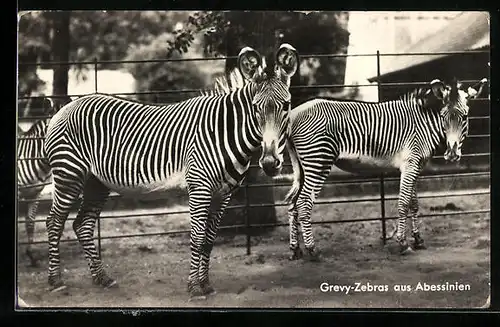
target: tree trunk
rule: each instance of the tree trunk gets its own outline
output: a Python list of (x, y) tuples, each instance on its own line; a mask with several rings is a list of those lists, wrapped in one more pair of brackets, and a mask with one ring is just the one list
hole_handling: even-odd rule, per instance
[[(246, 218), (248, 214), (248, 223), (253, 224), (271, 224), (277, 222), (276, 209), (270, 205), (269, 207), (247, 208), (242, 208), (227, 210), (221, 222), (221, 226), (238, 225), (245, 225), (247, 222)], [(257, 188), (247, 188), (243, 185), (233, 196), (230, 205), (263, 204), (274, 204), (274, 194), (273, 187)], [(270, 178), (264, 176), (261, 172), (260, 168), (250, 168), (246, 178), (249, 184), (259, 183), (259, 184), (272, 182)], [(238, 41), (234, 36), (233, 32), (229, 31), (227, 35), (227, 41), (226, 56), (237, 56), (240, 50), (238, 47)], [(221, 230), (220, 235), (229, 235), (242, 234), (246, 233), (246, 228), (240, 228), (236, 230)], [(225, 72), (227, 74), (235, 68), (237, 61), (233, 59), (231, 60), (226, 60)], [(253, 236), (268, 231), (273, 228), (253, 228), (249, 231)], [(254, 153), (252, 160), (252, 165), (257, 164), (260, 153), (260, 149)]]
[[(63, 11), (59, 12), (52, 13), (52, 29), (53, 27), (52, 45), (53, 61), (58, 61), (65, 62), (69, 61), (70, 41), (70, 11)], [(67, 95), (68, 87), (68, 77), (69, 65), (59, 65), (53, 67), (53, 95)]]

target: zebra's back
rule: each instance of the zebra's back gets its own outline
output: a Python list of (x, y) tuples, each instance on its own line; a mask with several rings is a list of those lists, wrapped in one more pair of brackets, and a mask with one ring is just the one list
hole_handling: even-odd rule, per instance
[(52, 161), (57, 160), (62, 148), (72, 156), (77, 156), (100, 181), (114, 191), (124, 194), (131, 193), (135, 195), (159, 192), (175, 187), (185, 187), (185, 172), (187, 164), (186, 158), (199, 132), (202, 121), (212, 126), (215, 124), (213, 110), (207, 110), (206, 102), (217, 101), (222, 97), (201, 97), (190, 99), (173, 105), (161, 105), (147, 104), (107, 95), (96, 94), (78, 99), (64, 107), (54, 116), (51, 122), (46, 143), (47, 155)]

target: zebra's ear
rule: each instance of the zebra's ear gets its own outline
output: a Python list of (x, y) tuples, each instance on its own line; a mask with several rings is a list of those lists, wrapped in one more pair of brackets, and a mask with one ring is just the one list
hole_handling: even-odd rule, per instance
[(287, 80), (288, 85), (291, 78), (296, 72), (298, 67), (299, 62), (299, 58), (297, 50), (294, 47), (287, 43), (283, 43), (279, 48), (276, 54), (276, 64), (277, 68), (280, 72)]
[(250, 47), (244, 47), (240, 52), (238, 56), (238, 68), (245, 79), (249, 80), (256, 78), (256, 73), (260, 73), (261, 69), (262, 61), (262, 57), (257, 51)]
[[(468, 97), (474, 99), (478, 97), (481, 93), (484, 87), (487, 82), (487, 79), (485, 78), (484, 77), (481, 81), (472, 87), (469, 87), (467, 90)], [(479, 88), (477, 91), (476, 88), (479, 87)]]
[(444, 83), (438, 79), (436, 79), (430, 82), (430, 89), (436, 98), (441, 99), (439, 100), (444, 100), (445, 97), (446, 87)]

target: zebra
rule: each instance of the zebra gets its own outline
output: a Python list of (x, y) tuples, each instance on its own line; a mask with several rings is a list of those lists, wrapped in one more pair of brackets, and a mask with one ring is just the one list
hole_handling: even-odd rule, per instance
[(301, 226), (303, 239), (309, 259), (314, 261), (319, 260), (319, 249), (315, 246), (310, 217), (314, 202), (320, 191), (333, 165), (347, 172), (358, 174), (369, 171), (374, 172), (381, 172), (399, 169), (401, 175), (398, 202), (399, 218), (394, 231), (401, 255), (413, 252), (406, 239), (406, 216), (412, 218), (412, 235), (414, 239), (413, 249), (425, 249), (424, 241), (419, 231), (418, 204), (416, 189), (416, 181), (422, 169), (441, 143), (446, 142), (445, 160), (455, 162), (460, 159), (462, 145), (468, 133), (468, 99), (477, 97), (488, 80), (484, 79), (466, 90), (455, 79), (450, 85), (436, 79), (425, 86), (408, 93), (398, 100), (379, 102), (364, 102), (360, 101), (323, 99), (318, 98), (306, 102), (293, 109), (290, 114), (290, 128), (287, 146), (293, 169), (293, 184), (285, 199), (288, 204), (290, 260), (296, 260), (304, 255), (299, 245), (298, 234), (299, 221)]
[[(17, 157), (18, 155), (17, 172), (18, 198), (29, 200), (25, 217), (25, 227), (28, 240), (28, 244), (25, 252), (29, 259), (32, 266), (38, 266), (38, 260), (33, 252), (32, 247), (35, 224), (36, 213), (40, 202), (38, 199), (46, 183), (50, 182), (50, 168), (42, 153), (44, 140), (50, 118), (44, 118), (37, 120), (25, 133), (18, 125)], [(55, 109), (54, 102), (49, 98), (45, 98), (50, 104), (49, 109), (45, 108), (45, 115), (50, 115)]]
[(246, 81), (243, 87), (226, 92), (198, 96), (173, 104), (151, 104), (100, 93), (82, 97), (61, 108), (50, 121), (45, 143), (45, 153), (52, 170), (54, 191), (52, 206), (46, 221), (49, 244), (48, 282), (52, 292), (67, 288), (61, 276), (59, 242), (66, 218), (75, 199), (83, 192), (83, 199), (73, 224), (73, 229), (84, 251), (94, 283), (108, 289), (118, 284), (104, 269), (92, 239), (95, 224), (111, 190), (126, 196), (139, 197), (153, 196), (174, 187), (187, 189), (191, 224), (190, 246), (191, 254), (187, 288), (190, 299), (203, 299), (216, 292), (209, 282), (209, 259), (220, 221), (232, 194), (240, 186), (249, 166), (252, 154), (257, 148), (262, 147), (259, 165), (266, 175), (275, 176), (281, 172), (288, 128), (291, 95), (289, 90), (291, 78), (296, 72), (299, 59), (296, 49), (285, 42), (277, 50), (275, 56), (263, 57), (252, 47), (244, 47), (238, 55), (237, 68)]

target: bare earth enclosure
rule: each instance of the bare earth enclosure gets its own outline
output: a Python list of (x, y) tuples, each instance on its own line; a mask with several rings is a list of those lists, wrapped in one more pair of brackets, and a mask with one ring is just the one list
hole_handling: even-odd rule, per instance
[[(59, 293), (50, 293), (47, 289), (46, 244), (39, 244), (34, 247), (41, 255), (41, 267), (30, 267), (22, 245), (19, 250), (18, 275), (18, 287), (20, 296), (33, 307), (149, 307), (162, 308), (199, 307), (372, 308), (471, 308), (481, 306), (489, 295), (490, 245), (490, 213), (468, 215), (442, 216), (422, 219), (423, 232), (428, 248), (403, 257), (396, 254), (396, 245), (391, 241), (382, 246), (380, 222), (367, 222), (315, 225), (315, 234), (322, 253), (322, 262), (288, 261), (288, 227), (279, 227), (266, 235), (252, 237), (252, 255), (246, 256), (245, 236), (218, 236), (212, 255), (210, 277), (218, 293), (202, 301), (189, 301), (186, 289), (189, 264), (189, 238), (187, 234), (154, 237), (102, 240), (102, 258), (108, 271), (120, 283), (117, 288), (105, 290), (93, 285), (80, 245), (76, 242), (61, 243), (62, 272), (69, 288)], [(187, 229), (190, 223), (187, 215), (165, 215), (165, 216), (137, 219), (103, 219), (101, 223), (102, 236)], [(378, 217), (379, 203), (347, 203), (331, 205), (317, 205), (313, 211), (313, 221)], [(420, 199), (421, 214), (446, 214), (446, 210), (476, 210), (490, 207), (489, 195)], [(424, 286), (461, 283), (467, 290), (443, 291), (426, 291), (417, 288), (419, 282)], [(45, 225), (41, 222), (36, 225), (36, 241), (46, 241)], [(387, 217), (396, 215), (396, 201), (387, 201)], [(67, 222), (62, 239), (74, 238), (71, 222)], [(277, 211), (280, 222), (286, 222), (286, 208), (281, 206)], [(411, 291), (395, 291), (395, 285), (410, 285)], [(24, 227), (18, 228), (19, 242), (25, 241)], [(322, 292), (321, 283), (332, 285), (332, 292)], [(334, 285), (351, 287), (350, 291), (335, 291)], [(385, 285), (372, 291), (368, 285)], [(168, 210), (183, 209), (178, 206)], [(389, 221), (388, 231), (393, 227)]]

